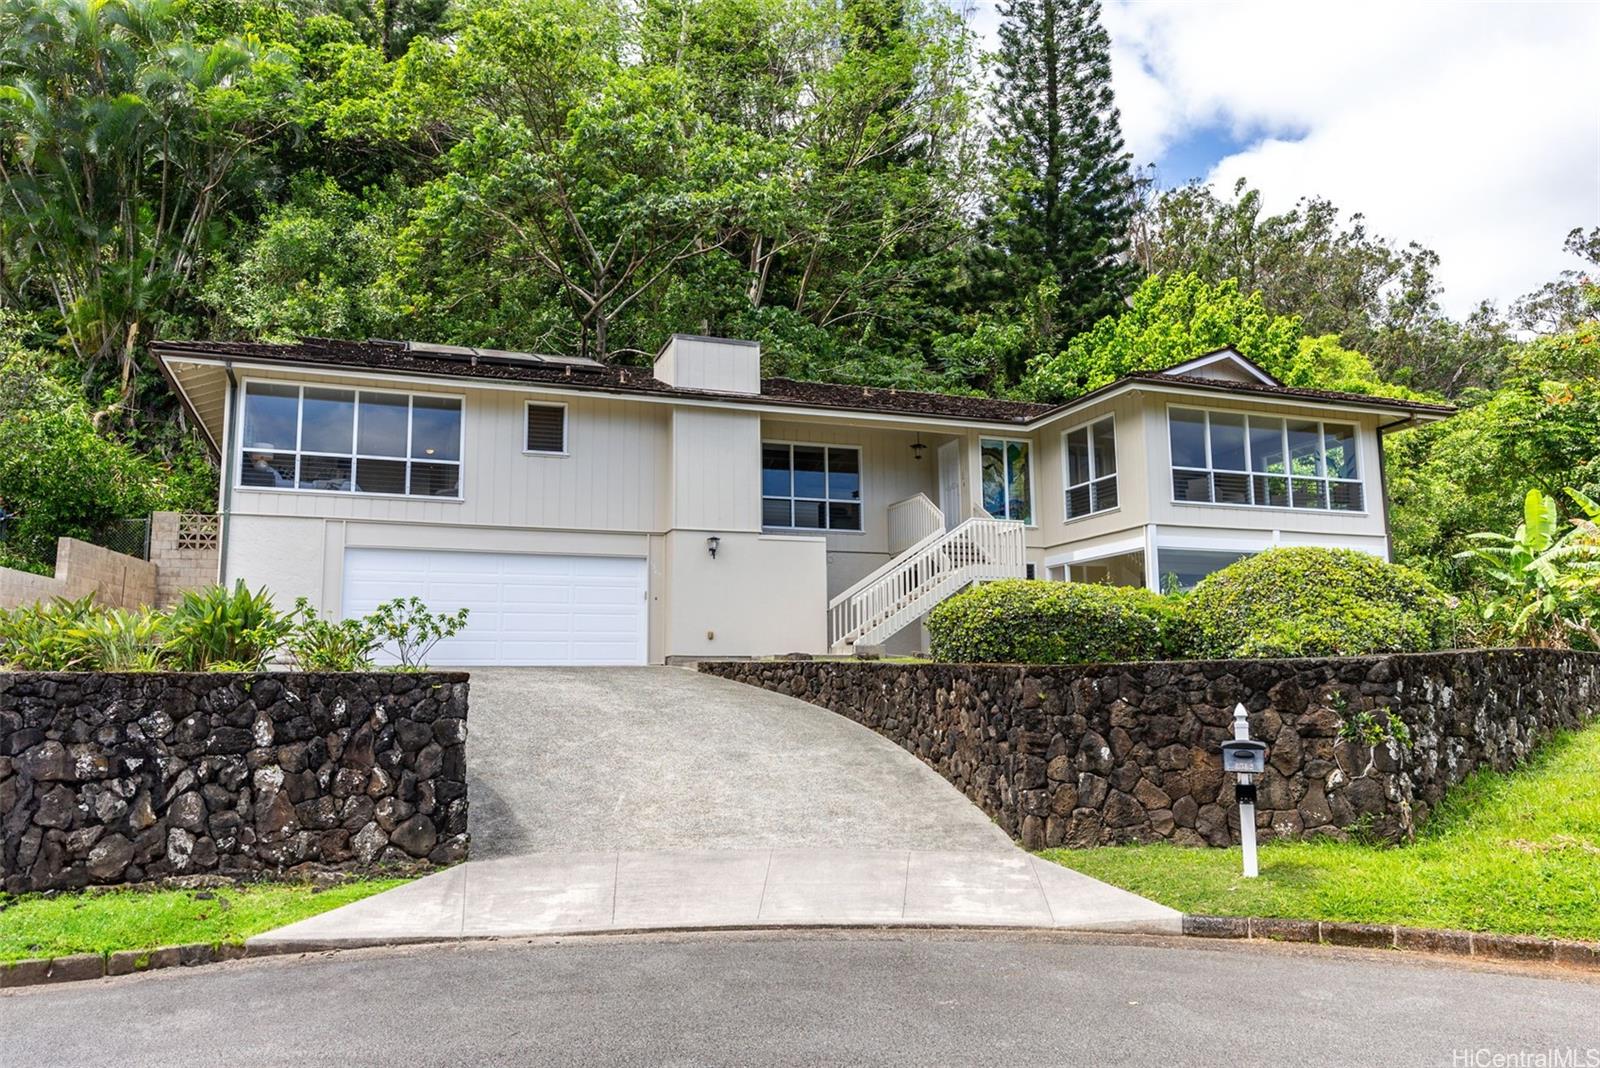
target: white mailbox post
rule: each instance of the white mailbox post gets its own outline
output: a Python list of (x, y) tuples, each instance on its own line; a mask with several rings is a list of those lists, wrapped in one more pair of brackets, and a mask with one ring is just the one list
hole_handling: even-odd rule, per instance
[(1256, 793), (1255, 776), (1264, 773), (1267, 749), (1264, 743), (1250, 739), (1247, 712), (1242, 703), (1237, 703), (1234, 715), (1234, 740), (1222, 744), (1223, 771), (1236, 774), (1236, 800), (1238, 801), (1244, 875), (1248, 877), (1258, 877), (1255, 809)]

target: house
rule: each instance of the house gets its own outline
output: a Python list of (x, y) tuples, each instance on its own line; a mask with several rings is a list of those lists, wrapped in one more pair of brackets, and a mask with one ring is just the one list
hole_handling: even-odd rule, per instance
[(1272, 545), (1320, 544), (1389, 555), (1381, 439), (1387, 432), (1448, 416), (1449, 407), (1288, 387), (1226, 348), (1161, 372), (1133, 374), (1062, 406), (761, 378), (759, 348), (752, 342), (675, 335), (647, 371), (573, 358), (409, 342), (306, 339), (294, 344), (173, 341), (152, 346), (187, 411), (222, 459), (220, 579), (269, 587), (283, 604), (303, 595), (329, 616), (361, 614), (395, 595), (418, 594), (438, 608), (470, 607), (469, 628), (433, 654), (448, 664), (633, 664), (683, 658), (845, 650), (862, 643), (914, 651), (924, 639), (919, 622), (936, 604), (970, 583), (1013, 576), (1188, 587), (1213, 570)]

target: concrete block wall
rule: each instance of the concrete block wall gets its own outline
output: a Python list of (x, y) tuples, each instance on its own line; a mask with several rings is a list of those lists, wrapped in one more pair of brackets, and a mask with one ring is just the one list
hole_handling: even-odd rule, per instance
[(220, 559), (219, 516), (197, 513), (157, 512), (152, 514), (150, 534), (150, 561), (157, 569), (154, 604), (164, 607), (174, 605), (184, 591), (206, 587), (218, 582)]
[(157, 568), (151, 563), (72, 538), (60, 538), (54, 577), (49, 577), (0, 567), (0, 608), (11, 608), (59, 597), (74, 599), (93, 593), (103, 607), (135, 608), (151, 604), (156, 594)]

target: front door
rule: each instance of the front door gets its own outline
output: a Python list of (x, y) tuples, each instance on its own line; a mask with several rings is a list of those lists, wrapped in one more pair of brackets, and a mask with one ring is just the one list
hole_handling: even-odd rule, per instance
[(960, 522), (960, 442), (948, 441), (938, 448), (939, 480), (939, 506), (944, 515), (946, 531), (952, 529)]

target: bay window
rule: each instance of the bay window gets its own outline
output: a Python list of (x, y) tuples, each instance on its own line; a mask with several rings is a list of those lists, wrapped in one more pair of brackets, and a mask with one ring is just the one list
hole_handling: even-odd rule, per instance
[(459, 498), (463, 405), (459, 398), (349, 388), (306, 386), (274, 382), (248, 382), (243, 389), (239, 479), (240, 487)]
[(1305, 509), (1359, 511), (1365, 506), (1357, 461), (1356, 429), (1353, 425), (1308, 419), (1171, 407), (1168, 412), (1173, 498), (1177, 503), (1205, 503)]

